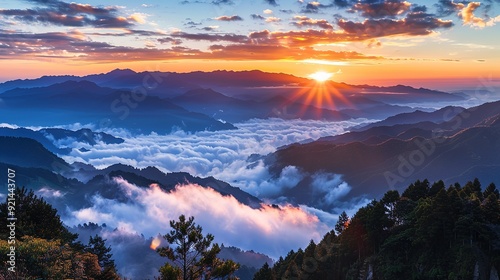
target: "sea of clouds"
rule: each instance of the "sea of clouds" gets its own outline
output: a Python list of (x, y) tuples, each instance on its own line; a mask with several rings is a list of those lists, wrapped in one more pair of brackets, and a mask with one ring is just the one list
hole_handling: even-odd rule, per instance
[[(124, 201), (104, 198), (98, 194), (89, 195), (87, 199), (92, 202), (90, 207), (78, 209), (69, 206), (61, 212), (64, 223), (70, 226), (91, 222), (108, 226), (101, 233), (112, 246), (121, 273), (131, 278), (144, 273), (144, 269), (157, 270), (139, 266), (132, 270), (131, 261), (123, 257), (134, 253), (134, 246), (129, 246), (122, 240), (135, 240), (132, 244), (143, 244), (159, 234), (165, 234), (170, 230), (169, 221), (177, 219), (181, 214), (195, 217), (195, 222), (203, 227), (205, 233), (213, 233), (216, 242), (266, 254), (276, 259), (293, 249), (304, 248), (311, 239), (319, 241), (325, 233), (332, 229), (340, 213), (345, 210), (351, 216), (361, 206), (366, 205), (369, 201), (363, 197), (343, 199), (352, 188), (343, 180), (341, 174), (320, 173), (306, 175), (294, 166), (285, 167), (278, 176), (272, 176), (259, 154), (263, 156), (276, 151), (280, 147), (294, 143), (311, 141), (326, 136), (336, 135), (344, 132), (350, 127), (369, 122), (365, 119), (337, 122), (304, 120), (254, 119), (237, 125), (237, 130), (189, 133), (179, 131), (166, 135), (151, 134), (147, 135), (133, 135), (123, 130), (109, 130), (103, 131), (125, 139), (123, 144), (107, 144), (100, 142), (94, 146), (79, 142), (61, 141), (57, 144), (73, 148), (72, 152), (63, 158), (69, 162), (84, 162), (101, 169), (119, 162), (139, 168), (154, 166), (165, 172), (183, 171), (199, 177), (213, 176), (260, 198), (264, 203), (260, 209), (254, 209), (241, 203), (232, 197), (224, 196), (214, 190), (193, 184), (178, 186), (173, 192), (166, 192), (155, 185), (147, 186), (137, 186), (121, 178), (113, 179), (128, 199)], [(311, 176), (311, 189), (323, 198), (318, 204), (292, 204), (283, 193), (296, 185), (307, 175)], [(51, 199), (64, 199), (64, 194), (50, 197), (50, 190), (44, 189), (40, 195)], [(83, 127), (94, 128), (77, 124), (66, 128), (75, 130)], [(280, 204), (273, 208), (272, 203)]]
[[(194, 133), (188, 133), (181, 131), (166, 135), (159, 135), (154, 133), (147, 135), (131, 136), (127, 131), (106, 131), (126, 140), (121, 144), (106, 144), (102, 143), (92, 146), (77, 142), (66, 142), (68, 147), (74, 148), (70, 155), (62, 157), (69, 162), (78, 161), (88, 163), (98, 168), (104, 168), (113, 164), (120, 163), (142, 168), (149, 166), (154, 166), (165, 172), (187, 172), (193, 175), (203, 177), (212, 176), (260, 197), (276, 192), (276, 189), (296, 184), (300, 176), (299, 171), (291, 167), (283, 171), (281, 178), (272, 178), (262, 160), (256, 160), (250, 165), (248, 158), (252, 155), (265, 155), (275, 152), (277, 148), (294, 143), (315, 140), (321, 137), (335, 135), (345, 132), (347, 128), (367, 122), (365, 119), (337, 122), (306, 120), (254, 119), (243, 123), (237, 123), (238, 130), (216, 131), (206, 131)], [(83, 147), (89, 150), (85, 152), (79, 151)], [(78, 129), (76, 125), (70, 129)]]

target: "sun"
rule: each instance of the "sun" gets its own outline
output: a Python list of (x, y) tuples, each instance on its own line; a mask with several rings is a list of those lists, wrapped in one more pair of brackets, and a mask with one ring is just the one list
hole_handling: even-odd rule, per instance
[(330, 79), (333, 75), (334, 74), (322, 71), (319, 71), (309, 75), (309, 77), (317, 81), (318, 82), (324, 82)]

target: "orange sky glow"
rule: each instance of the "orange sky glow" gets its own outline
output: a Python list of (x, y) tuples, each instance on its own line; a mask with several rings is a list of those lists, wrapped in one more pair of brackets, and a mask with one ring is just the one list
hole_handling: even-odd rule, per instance
[(222, 1), (216, 5), (209, 1), (184, 1), (180, 3), (153, 1), (144, 5), (133, 1), (108, 1), (110, 6), (102, 6), (99, 1), (90, 0), (72, 3), (61, 0), (52, 0), (41, 3), (35, 0), (0, 4), (0, 80), (0, 82), (20, 78), (33, 78), (45, 75), (83, 75), (108, 72), (117, 68), (129, 68), (135, 71), (162, 71), (180, 72), (226, 70), (260, 70), (268, 72), (287, 73), (306, 78), (319, 71), (330, 73), (334, 81), (356, 84), (390, 85), (399, 84), (440, 88), (473, 87), (487, 78), (495, 82), (500, 78), (499, 25), (500, 9), (494, 4), (476, 2), (472, 5), (458, 4), (451, 1), (432, 2), (423, 0), (411, 1), (382, 1), (376, 4), (347, 0), (341, 5), (334, 1), (285, 3), (276, 1)]

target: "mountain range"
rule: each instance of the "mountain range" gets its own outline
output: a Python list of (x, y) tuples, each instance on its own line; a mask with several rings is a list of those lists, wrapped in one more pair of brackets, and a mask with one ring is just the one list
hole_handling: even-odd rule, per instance
[(120, 144), (125, 141), (122, 139), (103, 132), (94, 132), (89, 129), (80, 129), (75, 131), (57, 128), (47, 128), (35, 130), (24, 128), (18, 128), (0, 127), (0, 136), (22, 137), (35, 140), (41, 144), (52, 153), (63, 155), (67, 154), (72, 150), (69, 148), (61, 146), (56, 144), (61, 141), (72, 142), (79, 142), (93, 146), (97, 144), (99, 141), (106, 144)]
[[(166, 191), (173, 191), (178, 184), (197, 184), (207, 188), (211, 188), (224, 196), (233, 196), (240, 202), (253, 208), (260, 208), (262, 201), (238, 188), (232, 186), (213, 177), (202, 178), (193, 176), (184, 172), (178, 172), (165, 174), (153, 166), (142, 169), (138, 169), (128, 165), (116, 164), (101, 170), (97, 169), (90, 165), (78, 163), (69, 164), (59, 157), (46, 149), (38, 142), (29, 138), (0, 136), (0, 166), (7, 168), (16, 169), (19, 174), (24, 174), (17, 178), (17, 185), (22, 186), (28, 186), (32, 189), (37, 191), (43, 188), (47, 188), (66, 193), (63, 205), (55, 206), (66, 207), (66, 205), (83, 206), (85, 202), (85, 197), (98, 193), (106, 198), (121, 200), (123, 192), (116, 183), (112, 182), (111, 178), (120, 177), (137, 186), (145, 187), (156, 184)], [(7, 180), (5, 173), (1, 178)]]
[[(224, 71), (183, 73), (163, 72), (136, 72), (126, 69), (81, 77), (73, 76), (46, 76), (38, 79), (9, 81), (0, 85), (0, 122), (18, 126), (0, 126), (0, 169), (15, 169), (17, 186), (27, 186), (42, 195), (64, 215), (71, 209), (92, 209), (95, 197), (125, 205), (138, 204), (116, 179), (120, 178), (144, 191), (157, 185), (164, 193), (173, 194), (178, 185), (194, 184), (213, 191), (224, 198), (232, 197), (244, 207), (260, 213), (270, 209), (310, 209), (320, 219), (344, 207), (351, 207), (363, 198), (378, 198), (388, 190), (403, 188), (419, 179), (442, 180), (448, 185), (477, 177), (484, 183), (500, 182), (500, 100), (473, 107), (448, 106), (436, 110), (413, 104), (463, 101), (467, 95), (405, 86), (380, 87), (367, 85), (351, 85), (329, 81), (322, 83), (286, 74), (255, 71)], [(216, 136), (229, 136), (238, 131), (238, 125), (252, 119), (264, 122), (268, 118), (322, 120), (325, 126), (357, 118), (366, 118), (376, 121), (365, 125), (352, 126), (346, 133), (308, 140), (281, 147), (268, 154), (252, 154), (235, 172), (245, 174), (225, 182), (214, 176), (198, 176), (194, 172), (162, 172), (164, 166), (154, 166), (114, 163), (106, 165), (114, 154), (113, 147), (130, 144), (132, 138), (141, 134), (160, 137), (183, 129), (187, 137), (202, 138), (206, 131), (217, 131)], [(225, 257), (242, 260), (250, 267), (256, 267), (271, 259), (258, 253), (225, 247), (223, 253)], [(175, 158), (176, 153), (195, 153), (181, 146), (170, 149), (159, 144), (157, 149), (145, 150), (141, 164), (158, 155)], [(209, 140), (201, 153), (189, 156), (210, 160), (230, 152), (239, 153), (243, 146), (235, 141), (234, 148), (213, 156), (213, 147), (220, 142)], [(82, 154), (92, 151), (97, 158), (102, 151), (113, 155), (106, 158), (105, 168), (96, 168), (99, 158), (79, 159)], [(261, 183), (260, 193), (236, 187), (244, 179)], [(142, 237), (141, 249), (156, 253), (143, 244), (150, 241)], [(94, 128), (73, 130), (53, 127), (82, 127)], [(0, 180), (7, 181), (7, 173), (2, 172)], [(277, 141), (263, 137), (255, 141)], [(248, 173), (262, 181), (248, 179)], [(277, 206), (281, 202), (287, 202), (288, 206)], [(128, 155), (115, 157), (128, 160)], [(123, 138), (113, 135), (117, 130)], [(270, 125), (266, 129), (271, 131), (275, 128)], [(335, 198), (326, 202), (326, 197)]]
[[(326, 137), (310, 143), (287, 146), (268, 156), (266, 161), (273, 173), (278, 174), (287, 166), (296, 166), (305, 172), (312, 173), (320, 171), (342, 174), (344, 179), (352, 186), (351, 196), (367, 194), (373, 198), (387, 190), (405, 186), (418, 179), (428, 178), (430, 181), (443, 179), (446, 184), (465, 181), (472, 177), (477, 177), (486, 182), (499, 182), (500, 157), (496, 156), (500, 153), (500, 102), (497, 101), (466, 109), (455, 110), (448, 108), (440, 113), (451, 111), (459, 113), (449, 120), (438, 123), (427, 121), (410, 124), (397, 124), (390, 126), (377, 126), (377, 123), (371, 125), (365, 130), (355, 131), (332, 137)], [(307, 185), (302, 182), (288, 192), (293, 193), (298, 203), (303, 202), (300, 197), (308, 193)], [(379, 122), (384, 125), (388, 122), (403, 123), (408, 121), (408, 114)], [(414, 114), (420, 115), (421, 111)], [(447, 112), (446, 117), (451, 117)]]
[[(10, 81), (0, 84), (0, 111), (4, 117), (2, 121), (24, 126), (32, 125), (39, 126), (68, 125), (74, 123), (92, 124), (100, 128), (107, 128), (111, 127), (128, 129), (134, 133), (169, 133), (176, 130), (194, 131), (235, 129), (233, 123), (255, 118), (263, 119), (273, 117), (288, 119), (320, 119), (336, 121), (357, 118), (382, 119), (400, 113), (413, 112), (413, 108), (400, 103), (405, 102), (430, 101), (434, 102), (455, 101), (465, 99), (461, 95), (399, 85), (391, 87), (379, 87), (364, 85), (351, 85), (329, 81), (322, 84), (311, 80), (286, 74), (255, 71), (224, 71), (183, 73), (163, 72), (142, 72), (138, 73), (128, 69), (122, 70), (117, 69), (108, 73), (83, 76), (46, 76), (36, 79)], [(38, 116), (34, 119), (33, 112), (37, 112)]]
[[(282, 196), (297, 204), (317, 205), (325, 194), (311, 189), (311, 185), (314, 175), (323, 172), (340, 175), (352, 188), (347, 197), (356, 197), (362, 195), (378, 196), (389, 188), (395, 188), (424, 177), (430, 180), (444, 179), (446, 184), (461, 182), (474, 175), (486, 182), (494, 182), (499, 180), (498, 173), (500, 162), (496, 155), (500, 152), (500, 101), (466, 109), (458, 107), (449, 107), (430, 113), (415, 112), (411, 114), (398, 115), (368, 126), (341, 135), (326, 137), (307, 143), (298, 143), (283, 147), (263, 158), (273, 176), (279, 176), (286, 166), (295, 166), (304, 174), (309, 174), (291, 188), (286, 188), (277, 194), (275, 198)], [(18, 136), (26, 136), (28, 131), (38, 136), (29, 138), (0, 137), (2, 157), (0, 161), (24, 168), (36, 168), (26, 172), (26, 180), (21, 182), (35, 189), (44, 187), (61, 188), (61, 174), (68, 181), (63, 190), (75, 194), (74, 201), (88, 193), (104, 192), (113, 199), (121, 192), (114, 183), (110, 183), (109, 178), (121, 177), (139, 186), (158, 184), (166, 191), (171, 191), (176, 185), (189, 182), (212, 188), (223, 195), (232, 195), (240, 202), (253, 208), (260, 208), (261, 200), (243, 191), (213, 177), (203, 178), (193, 176), (187, 173), (173, 173), (165, 174), (154, 167), (139, 169), (126, 165), (116, 164), (100, 170), (90, 165), (76, 162), (71, 165), (46, 148), (58, 151), (54, 143), (30, 130), (22, 129), (15, 130), (3, 128), (0, 132), (7, 131), (12, 135), (19, 131)], [(90, 131), (77, 132), (43, 129), (37, 133), (46, 133), (51, 132), (58, 136), (85, 133), (95, 134)], [(430, 116), (427, 121), (408, 123), (422, 115)], [(100, 138), (115, 141), (121, 140), (104, 134)], [(255, 159), (249, 158), (248, 168), (252, 168)], [(50, 172), (41, 172), (40, 168), (60, 174), (56, 176)], [(46, 147), (34, 140), (40, 140)], [(385, 125), (389, 122), (394, 125)]]

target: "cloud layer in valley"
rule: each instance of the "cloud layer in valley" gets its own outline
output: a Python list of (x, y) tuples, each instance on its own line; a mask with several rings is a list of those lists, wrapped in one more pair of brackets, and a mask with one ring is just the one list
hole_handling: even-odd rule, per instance
[[(74, 149), (69, 156), (63, 157), (67, 161), (72, 162), (77, 161), (89, 163), (99, 168), (103, 168), (116, 163), (121, 163), (141, 168), (149, 166), (155, 166), (165, 172), (175, 172), (182, 171), (201, 177), (213, 176), (218, 179), (225, 181), (250, 193), (260, 197), (278, 193), (277, 187), (287, 187), (300, 180), (301, 174), (292, 168), (282, 171), (282, 178), (273, 178), (259, 155), (266, 155), (273, 152), (279, 147), (297, 142), (314, 140), (324, 136), (334, 135), (344, 132), (346, 128), (356, 125), (367, 120), (335, 122), (302, 120), (283, 120), (279, 119), (259, 120), (255, 119), (242, 123), (235, 124), (239, 129), (230, 131), (218, 132), (211, 132), (207, 131), (190, 134), (181, 131), (167, 135), (159, 135), (155, 134), (130, 137), (124, 132), (119, 135), (112, 131), (115, 135), (127, 139), (124, 143), (117, 145), (107, 145), (102, 143), (91, 147), (81, 143), (75, 143)], [(84, 152), (78, 150), (81, 146), (91, 150)]]
[[(192, 184), (178, 186), (173, 192), (166, 192), (156, 185), (146, 186), (136, 186), (119, 177), (113, 178), (112, 184), (116, 184), (127, 199), (123, 200), (105, 198), (97, 193), (89, 194), (87, 198), (90, 203), (84, 208), (66, 208), (61, 211), (62, 220), (70, 226), (92, 222), (100, 225), (104, 223), (108, 226), (100, 233), (112, 247), (120, 265), (120, 272), (131, 277), (146, 273), (153, 275), (159, 260), (152, 254), (147, 254), (156, 266), (143, 268), (129, 265), (136, 261), (120, 257), (131, 254), (130, 250), (145, 250), (146, 240), (169, 231), (169, 222), (182, 214), (195, 217), (195, 221), (204, 228), (204, 232), (215, 234), (216, 242), (264, 253), (274, 258), (284, 255), (290, 250), (306, 246), (310, 239), (319, 240), (328, 231), (332, 229), (339, 213), (345, 210), (350, 214), (369, 202), (363, 198), (345, 198), (351, 188), (341, 175), (325, 173), (307, 174), (293, 166), (285, 167), (279, 175), (271, 174), (264, 162), (263, 155), (274, 152), (277, 148), (294, 143), (314, 140), (324, 136), (335, 135), (343, 132), (348, 128), (367, 120), (337, 122), (275, 119), (254, 120), (236, 124), (238, 130), (211, 132), (207, 131), (190, 134), (180, 131), (167, 135), (150, 134), (132, 137), (125, 131), (105, 131), (126, 140), (120, 145), (99, 143), (91, 147), (84, 143), (64, 143), (74, 148), (69, 156), (64, 157), (68, 162), (79, 161), (103, 168), (118, 162), (140, 168), (155, 166), (166, 172), (184, 171), (200, 177), (214, 176), (261, 198), (264, 202), (262, 208), (255, 209), (241, 203), (231, 196), (224, 196), (209, 188)], [(298, 203), (285, 194), (310, 175), (312, 191), (323, 200), (309, 203)], [(51, 201), (64, 199), (64, 194), (50, 196), (50, 190), (44, 188), (38, 193)], [(70, 129), (80, 129), (80, 125), (75, 124)], [(273, 202), (281, 206), (270, 206)], [(81, 150), (85, 146), (89, 151)], [(134, 245), (127, 245), (129, 241)]]
[(133, 203), (125, 203), (103, 198), (98, 195), (92, 197), (93, 204), (90, 208), (78, 209), (68, 209), (68, 214), (64, 217), (66, 224), (72, 226), (86, 222), (91, 222), (99, 224), (105, 223), (109, 228), (117, 228), (120, 232), (130, 234), (142, 234), (151, 237), (168, 232), (170, 228), (169, 221), (177, 218), (182, 214), (195, 217), (195, 221), (203, 227), (205, 232), (211, 233), (216, 236), (216, 242), (237, 246), (243, 249), (252, 249), (276, 257), (284, 254), (292, 248), (304, 247), (310, 239), (318, 240), (329, 230), (328, 226), (320, 221), (317, 216), (308, 212), (301, 208), (286, 205), (279, 208), (266, 205), (259, 209), (254, 209), (239, 202), (232, 196), (223, 196), (214, 190), (191, 184), (179, 186), (169, 194), (156, 185), (142, 187), (134, 185), (121, 178), (114, 178), (114, 181)]

